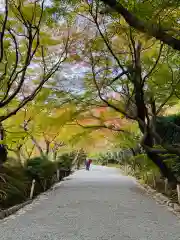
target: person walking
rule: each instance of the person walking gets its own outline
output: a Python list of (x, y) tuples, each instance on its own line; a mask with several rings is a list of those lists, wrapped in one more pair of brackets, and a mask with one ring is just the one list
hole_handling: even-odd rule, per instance
[(92, 163), (92, 160), (91, 159), (87, 159), (85, 163), (86, 167), (86, 170), (89, 171), (91, 163)]

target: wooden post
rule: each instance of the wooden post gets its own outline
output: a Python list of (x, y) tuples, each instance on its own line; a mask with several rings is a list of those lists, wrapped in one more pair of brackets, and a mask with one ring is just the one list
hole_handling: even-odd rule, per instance
[(36, 183), (35, 179), (33, 179), (31, 187), (30, 195), (30, 199), (34, 198), (33, 197), (35, 185), (35, 181)]
[(148, 175), (146, 171), (145, 173), (145, 183), (149, 184), (148, 183)]
[(156, 177), (154, 173), (152, 173), (153, 183), (153, 187), (156, 188)]
[(180, 203), (180, 184), (177, 184), (177, 189), (178, 199), (178, 203)]
[(57, 169), (57, 181), (59, 181), (60, 177), (60, 171), (61, 170)]
[(125, 163), (125, 174), (127, 175), (128, 174), (128, 170), (127, 163)]
[(47, 180), (45, 179), (44, 181), (43, 190), (46, 191), (47, 189)]
[(168, 191), (168, 179), (166, 177), (165, 182), (165, 192), (167, 195)]
[(145, 174), (142, 174), (142, 179), (145, 184)]

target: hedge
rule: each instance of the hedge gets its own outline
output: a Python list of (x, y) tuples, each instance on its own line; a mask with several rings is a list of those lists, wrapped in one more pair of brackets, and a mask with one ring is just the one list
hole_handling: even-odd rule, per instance
[(27, 160), (24, 166), (17, 164), (13, 163), (13, 165), (7, 162), (0, 168), (0, 208), (5, 209), (15, 205), (23, 202), (29, 199), (32, 181), (34, 178), (36, 181), (34, 195), (35, 196), (42, 192), (46, 191), (48, 189), (57, 181), (56, 174), (57, 169), (61, 170), (60, 171), (60, 180), (64, 177), (66, 171), (66, 175), (70, 173), (72, 168), (72, 163), (74, 155), (72, 154), (64, 154), (60, 156), (57, 162), (50, 161), (47, 157), (37, 157)]

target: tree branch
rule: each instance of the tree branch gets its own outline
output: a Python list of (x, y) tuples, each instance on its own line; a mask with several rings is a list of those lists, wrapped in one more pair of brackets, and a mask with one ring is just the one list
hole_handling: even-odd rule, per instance
[(102, 1), (114, 10), (123, 16), (126, 21), (130, 26), (155, 38), (172, 47), (173, 49), (178, 50), (180, 51), (180, 40), (175, 38), (169, 34), (163, 29), (158, 25), (151, 25), (141, 20), (129, 11), (120, 3), (115, 0), (102, 0)]
[(3, 59), (4, 45), (4, 36), (7, 22), (8, 18), (8, 0), (5, 0), (5, 15), (2, 27), (2, 29), (0, 33), (0, 61), (1, 63)]
[(153, 66), (149, 72), (144, 76), (143, 81), (144, 83), (148, 77), (149, 79), (149, 76), (152, 74), (156, 67), (160, 59), (162, 51), (164, 45), (162, 44), (161, 43), (158, 56)]
[(124, 71), (126, 70), (123, 71), (114, 78), (113, 78), (109, 84), (107, 85), (110, 86), (111, 85), (116, 81), (123, 76), (128, 74), (130, 72), (128, 71)]
[(97, 14), (95, 17), (92, 12), (91, 10), (90, 13), (92, 16), (95, 24), (101, 37), (105, 44), (107, 48), (115, 60), (122, 71), (125, 72), (125, 73), (129, 79), (129, 75), (128, 72), (129, 74), (128, 70), (127, 73), (124, 68), (120, 62), (118, 58), (114, 52), (111, 46), (110, 45), (110, 44), (104, 35), (101, 30), (97, 19)]
[[(38, 22), (37, 26), (35, 26), (35, 31), (33, 35), (33, 29), (31, 25), (29, 26), (27, 23), (25, 24), (26, 21), (23, 19), (24, 22), (24, 24), (28, 33), (28, 45), (25, 60), (22, 67), (18, 72), (14, 75), (16, 69), (16, 63), (12, 74), (13, 72), (13, 75), (10, 75), (8, 82), (8, 87), (7, 92), (5, 95), (5, 97), (7, 97), (12, 85), (17, 79), (19, 74), (21, 73), (20, 80), (17, 86), (10, 96), (7, 99), (3, 98), (0, 103), (0, 108), (4, 107), (5, 106), (10, 103), (13, 98), (18, 94), (21, 89), (23, 84), (25, 80), (25, 76), (29, 65), (30, 65), (32, 58), (33, 60), (34, 55), (36, 52), (39, 45), (39, 36), (40, 30), (39, 30), (41, 18), (42, 18), (43, 7), (43, 3), (42, 2), (41, 14), (40, 18)], [(16, 62), (18, 58), (18, 57), (16, 41), (15, 37), (9, 29), (9, 32), (11, 35), (15, 44), (16, 50)], [(22, 18), (23, 18), (23, 15), (20, 8), (17, 7), (18, 11), (20, 14)], [(36, 37), (36, 43), (34, 48), (33, 50), (33, 45), (35, 37)]]
[(132, 120), (136, 119), (134, 117), (127, 114), (126, 112), (112, 104), (104, 98), (103, 97), (101, 93), (101, 91), (96, 80), (95, 69), (95, 65), (92, 53), (90, 50), (91, 66), (93, 77), (93, 82), (97, 90), (99, 98), (101, 99), (99, 100), (102, 100), (105, 104), (118, 112), (122, 113), (122, 114), (130, 119), (134, 119)]
[(117, 129), (110, 126), (104, 125), (106, 124), (96, 125), (84, 125), (80, 124), (77, 120), (76, 123), (76, 124), (82, 127), (82, 128), (91, 129), (99, 129), (103, 128), (111, 130), (116, 132), (120, 132), (128, 134), (131, 134), (127, 131), (122, 129)]

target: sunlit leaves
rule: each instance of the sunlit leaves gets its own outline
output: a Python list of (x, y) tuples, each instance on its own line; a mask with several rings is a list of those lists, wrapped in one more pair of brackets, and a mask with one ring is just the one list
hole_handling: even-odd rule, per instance
[[(28, 22), (34, 24), (38, 21), (40, 21), (40, 19), (42, 16), (42, 11), (41, 7), (38, 2), (36, 4), (32, 3), (28, 3), (28, 4), (22, 1), (20, 4), (16, 3), (14, 3), (10, 4), (10, 8), (12, 12), (12, 16), (14, 17), (15, 16), (28, 24)], [(20, 10), (21, 12), (23, 14), (20, 14)]]
[[(77, 86), (79, 95), (78, 97), (70, 93), (66, 94), (61, 92), (60, 85), (56, 84), (60, 78), (55, 79), (43, 89), (39, 96), (26, 109), (26, 119), (33, 118), (29, 125), (29, 132), (41, 143), (44, 134), (50, 141), (55, 137), (60, 141), (64, 141), (72, 146), (84, 147), (91, 149), (95, 148), (97, 144), (104, 146), (112, 141), (114, 145), (128, 147), (135, 143), (136, 135), (138, 128), (134, 122), (129, 122), (123, 119), (124, 117), (123, 111), (127, 110), (128, 97), (134, 100), (134, 91), (132, 79), (127, 73), (116, 79), (119, 73), (125, 70), (131, 71), (135, 61), (133, 43), (137, 44), (140, 40), (142, 46), (140, 55), (141, 63), (142, 77), (149, 75), (145, 80), (144, 89), (145, 102), (149, 110), (149, 103), (152, 96), (156, 101), (158, 106), (164, 102), (173, 88), (176, 88), (176, 94), (180, 93), (180, 87), (178, 82), (178, 71), (179, 55), (171, 54), (169, 49), (163, 48), (162, 53), (157, 63), (160, 47), (160, 43), (146, 36), (129, 27), (123, 18), (114, 12), (113, 16), (100, 14), (103, 4), (97, 9), (98, 1), (93, 1), (93, 6), (84, 1), (80, 3), (77, 1), (52, 1), (52, 3), (46, 6), (40, 31), (40, 39), (34, 39), (33, 44), (33, 49), (39, 44), (33, 63), (42, 64), (43, 60), (48, 60), (48, 67), (59, 54), (67, 36), (69, 35), (68, 58), (68, 63), (70, 67), (76, 65), (82, 70), (81, 77), (83, 88)], [(170, 4), (166, 1), (139, 1), (129, 0), (120, 2), (140, 18), (149, 22), (149, 24), (157, 23), (169, 29), (170, 27), (174, 33), (179, 30), (177, 19), (179, 10), (173, 7), (179, 2), (174, 2)], [(41, 9), (38, 3), (35, 10), (34, 5), (28, 4), (24, 1), (20, 6), (24, 18), (18, 14), (18, 10), (15, 6), (11, 6), (11, 13), (12, 19), (7, 23), (12, 26), (17, 34), (24, 35), (19, 37), (19, 47), (21, 54), (18, 67), (26, 60), (27, 43), (26, 38), (22, 23), (35, 25), (41, 17)], [(84, 122), (91, 117), (82, 115), (82, 110), (85, 113), (90, 109), (92, 105), (98, 107), (107, 103), (102, 103), (99, 98), (100, 93), (111, 106), (113, 106), (120, 111), (109, 111), (101, 112), (98, 116), (99, 119), (90, 123), (107, 124), (104, 130), (101, 125), (91, 129), (82, 128), (76, 121)], [(8, 71), (10, 71), (16, 59), (15, 52), (11, 50), (13, 46), (12, 37), (7, 33), (6, 41), (4, 41), (4, 46), (7, 50), (8, 62)], [(33, 71), (32, 66), (27, 72), (27, 77), (33, 77), (30, 82), (34, 84), (38, 82), (43, 68), (39, 68)], [(19, 126), (24, 120), (24, 113), (22, 110), (13, 121), (17, 120)], [(107, 128), (116, 125), (120, 130), (129, 131), (131, 136)], [(176, 103), (177, 99), (174, 94), (167, 104), (172, 105)], [(61, 107), (61, 99), (69, 101), (70, 99), (71, 103)], [(0, 66), (0, 72), (4, 70), (6, 60)], [(18, 98), (9, 105), (10, 108), (17, 104)], [(78, 108), (71, 102), (78, 103)], [(7, 121), (7, 129), (9, 124), (13, 124)], [(53, 148), (54, 142), (49, 145)], [(5, 76), (3, 81), (7, 82)], [(39, 60), (43, 55), (44, 59)], [(8, 84), (4, 84), (6, 89)], [(67, 75), (66, 79), (71, 78)], [(18, 126), (17, 133), (20, 130)], [(21, 134), (18, 134), (20, 140)], [(77, 83), (75, 78), (74, 83)], [(8, 141), (10, 140), (9, 134)]]

